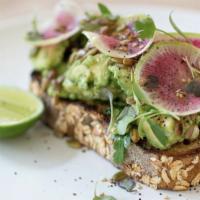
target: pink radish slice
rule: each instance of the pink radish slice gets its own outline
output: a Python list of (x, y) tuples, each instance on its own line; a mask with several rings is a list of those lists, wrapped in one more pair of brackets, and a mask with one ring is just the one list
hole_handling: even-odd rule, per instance
[(84, 32), (83, 32), (92, 44), (93, 45), (100, 51), (105, 54), (112, 57), (119, 58), (132, 58), (140, 55), (147, 50), (152, 43), (153, 39), (148, 39), (142, 40), (136, 37), (132, 40), (128, 41), (129, 42), (125, 45), (124, 46), (123, 41), (113, 36), (109, 36), (97, 33), (95, 33), (86, 31)]
[[(143, 23), (147, 22), (144, 20), (149, 19), (152, 24), (151, 28), (154, 26), (153, 21), (149, 16), (141, 15), (138, 15), (134, 16), (122, 18), (121, 18), (117, 21), (115, 25), (117, 27), (113, 30), (109, 31), (109, 33), (103, 34), (102, 33), (85, 31), (83, 32), (94, 47), (95, 47), (100, 51), (105, 54), (112, 57), (119, 58), (131, 58), (136, 57), (140, 55), (146, 51), (149, 48), (153, 41), (154, 37), (154, 33), (152, 29), (148, 32), (150, 32), (150, 38), (149, 35), (145, 32), (149, 30), (144, 30), (142, 29), (138, 31), (136, 31), (136, 24), (140, 23), (140, 25), (145, 26), (141, 23)], [(149, 37), (147, 38), (142, 38), (140, 35), (141, 31), (145, 31), (143, 32)]]
[(149, 52), (141, 59), (137, 65), (134, 73), (135, 81), (138, 87), (138, 94), (142, 100), (158, 108), (167, 112), (172, 113), (176, 115), (183, 116), (200, 112), (200, 78), (197, 72), (194, 78), (191, 71), (191, 67), (199, 72), (200, 68), (200, 50), (192, 45), (187, 43), (180, 42), (174, 41), (169, 42), (162, 42), (155, 44)]
[(200, 38), (192, 38), (191, 40), (194, 46), (195, 46), (199, 48), (200, 48)]
[[(154, 38), (154, 42), (170, 41), (174, 41), (175, 40), (179, 41), (186, 42), (181, 36), (176, 33), (168, 33), (175, 37), (174, 39), (171, 37), (163, 33), (157, 32), (156, 33)], [(200, 34), (194, 33), (184, 33), (186, 37), (190, 40), (193, 45), (199, 48), (200, 48)]]
[(57, 9), (53, 18), (48, 24), (39, 30), (39, 33), (41, 36), (42, 37), (37, 40), (30, 41), (32, 45), (37, 46), (47, 46), (56, 44), (63, 41), (64, 40), (66, 40), (75, 34), (80, 30), (79, 27), (79, 20), (78, 18), (74, 13), (77, 13), (72, 9), (70, 5), (60, 5), (60, 3), (58, 8), (57, 6)]

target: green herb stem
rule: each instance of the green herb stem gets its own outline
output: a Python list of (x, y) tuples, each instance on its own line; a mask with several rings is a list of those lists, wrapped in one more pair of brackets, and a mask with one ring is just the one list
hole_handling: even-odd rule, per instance
[(157, 28), (156, 29), (157, 31), (165, 34), (175, 40), (177, 40), (177, 38), (171, 34), (161, 29)]
[(173, 11), (172, 11), (169, 16), (169, 20), (171, 25), (178, 34), (183, 37), (186, 41), (190, 43), (191, 42), (181, 30), (176, 24), (173, 19), (172, 17)]

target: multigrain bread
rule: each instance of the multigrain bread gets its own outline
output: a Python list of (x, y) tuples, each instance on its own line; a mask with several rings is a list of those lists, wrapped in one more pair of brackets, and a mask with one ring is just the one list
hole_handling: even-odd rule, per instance
[[(156, 189), (181, 190), (187, 190), (191, 186), (197, 186), (200, 182), (200, 140), (197, 140), (189, 144), (177, 144), (169, 150), (162, 151), (160, 150), (146, 150), (141, 145), (131, 144), (127, 151), (125, 160), (123, 164), (118, 166), (120, 168), (129, 176), (136, 180)], [(112, 155), (113, 153), (111, 136), (107, 132), (109, 121), (109, 119), (102, 113), (103, 105), (98, 105), (94, 106), (88, 105), (78, 102), (53, 98), (47, 95), (44, 91), (41, 83), (42, 81), (39, 75), (33, 77), (30, 86), (33, 93), (42, 98), (44, 102), (46, 110), (43, 120), (49, 126), (60, 136), (72, 136), (82, 144), (94, 150), (99, 154), (112, 162)]]

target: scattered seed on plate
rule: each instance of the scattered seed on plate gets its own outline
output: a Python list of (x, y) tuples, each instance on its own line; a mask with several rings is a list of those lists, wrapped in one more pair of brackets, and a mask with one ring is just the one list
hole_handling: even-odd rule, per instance
[(47, 149), (48, 150), (50, 150), (52, 148), (48, 146)]

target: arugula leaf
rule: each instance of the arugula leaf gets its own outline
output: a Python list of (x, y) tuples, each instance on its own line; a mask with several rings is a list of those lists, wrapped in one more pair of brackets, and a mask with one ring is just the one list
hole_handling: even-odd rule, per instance
[(189, 40), (185, 35), (179, 28), (174, 21), (172, 17), (173, 11), (172, 11), (169, 16), (169, 20), (171, 25), (177, 33), (183, 37), (186, 41), (190, 41)]
[(113, 146), (115, 151), (113, 157), (113, 161), (117, 164), (121, 164), (124, 160), (124, 155), (125, 151), (124, 142), (123, 138), (119, 137), (117, 138), (116, 138), (114, 142), (114, 146)]
[(126, 132), (128, 125), (132, 122), (133, 122), (136, 116), (136, 112), (134, 108), (131, 106), (128, 107), (128, 106), (124, 108), (120, 114), (117, 119), (117, 126), (116, 124), (117, 131), (119, 135), (124, 135)]
[(102, 3), (98, 3), (98, 7), (102, 15), (106, 17), (111, 17), (112, 15), (111, 11), (103, 4)]
[(115, 197), (106, 195), (104, 194), (99, 195), (101, 196), (96, 196), (95, 194), (95, 198), (94, 196), (93, 200), (117, 200)]
[(153, 36), (156, 30), (156, 27), (153, 20), (150, 16), (141, 16), (137, 19), (139, 20), (136, 20), (134, 26), (135, 24), (135, 28), (138, 33), (140, 38), (143, 39), (151, 39)]

